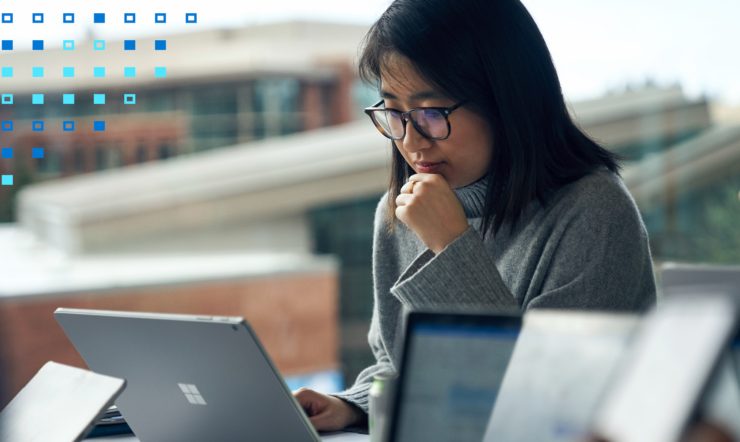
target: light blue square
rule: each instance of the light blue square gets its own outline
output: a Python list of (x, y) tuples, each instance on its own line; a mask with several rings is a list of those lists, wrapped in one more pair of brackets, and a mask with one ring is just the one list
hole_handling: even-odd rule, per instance
[(74, 67), (63, 67), (63, 77), (73, 77), (75, 76)]
[(44, 94), (32, 94), (32, 104), (44, 104)]
[(0, 99), (0, 104), (13, 104), (13, 94), (2, 94), (1, 98)]
[(94, 50), (105, 50), (105, 41), (103, 40), (94, 40)]
[(2, 175), (2, 185), (13, 185), (13, 176), (11, 175)]
[(35, 158), (44, 158), (44, 149), (42, 148), (32, 148), (32, 157)]
[(155, 67), (155, 77), (166, 77), (166, 67)]
[(74, 50), (74, 40), (63, 40), (63, 49), (66, 50)]
[(94, 94), (94, 104), (105, 104), (105, 94)]
[(124, 67), (124, 77), (135, 77), (135, 67)]
[(136, 104), (136, 95), (134, 94), (124, 94), (124, 104)]
[(105, 67), (94, 67), (94, 77), (105, 77)]
[(32, 70), (32, 76), (35, 77), (44, 77), (44, 68), (42, 67), (33, 67)]
[(63, 94), (63, 104), (74, 104), (74, 94)]
[(13, 77), (13, 67), (2, 67), (2, 77)]

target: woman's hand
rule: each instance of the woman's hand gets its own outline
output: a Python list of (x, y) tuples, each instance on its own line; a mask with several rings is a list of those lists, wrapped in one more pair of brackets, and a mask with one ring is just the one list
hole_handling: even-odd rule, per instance
[(292, 392), (295, 397), (308, 416), (311, 423), (317, 431), (330, 431), (339, 430), (347, 426), (361, 423), (366, 417), (366, 413), (359, 408), (341, 399), (323, 394), (304, 387)]
[[(401, 193), (396, 200), (396, 217), (408, 226), (430, 250), (437, 254), (468, 229), (469, 225), (461, 203), (443, 176), (437, 174), (414, 174), (401, 189)], [(410, 192), (411, 186), (411, 181), (415, 182), (412, 193)]]

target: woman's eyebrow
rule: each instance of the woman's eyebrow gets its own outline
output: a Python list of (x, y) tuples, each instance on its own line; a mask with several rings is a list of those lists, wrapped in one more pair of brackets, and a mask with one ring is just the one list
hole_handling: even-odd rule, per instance
[[(431, 90), (425, 91), (417, 92), (409, 96), (409, 99), (415, 100), (426, 99), (442, 99), (447, 97), (436, 91)], [(398, 99), (398, 97), (390, 92), (381, 90), (381, 98), (388, 99)]]

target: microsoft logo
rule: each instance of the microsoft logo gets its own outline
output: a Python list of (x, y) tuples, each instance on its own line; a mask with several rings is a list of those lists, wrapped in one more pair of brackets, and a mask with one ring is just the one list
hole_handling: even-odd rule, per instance
[(179, 383), (178, 385), (183, 393), (187, 399), (191, 404), (196, 404), (206, 405), (205, 401), (194, 384), (187, 384)]

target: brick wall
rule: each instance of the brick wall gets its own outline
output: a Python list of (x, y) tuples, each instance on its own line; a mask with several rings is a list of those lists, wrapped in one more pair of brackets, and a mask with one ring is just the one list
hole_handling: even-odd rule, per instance
[(5, 369), (8, 400), (14, 396), (48, 360), (79, 367), (88, 368), (54, 318), (53, 313), (58, 307), (111, 310), (231, 316), (242, 316), (250, 323), (278, 368), (285, 375), (298, 374), (338, 367), (337, 276), (334, 272), (284, 275), (237, 280), (213, 281), (184, 285), (175, 285), (53, 295), (19, 297), (0, 301), (0, 349)]

